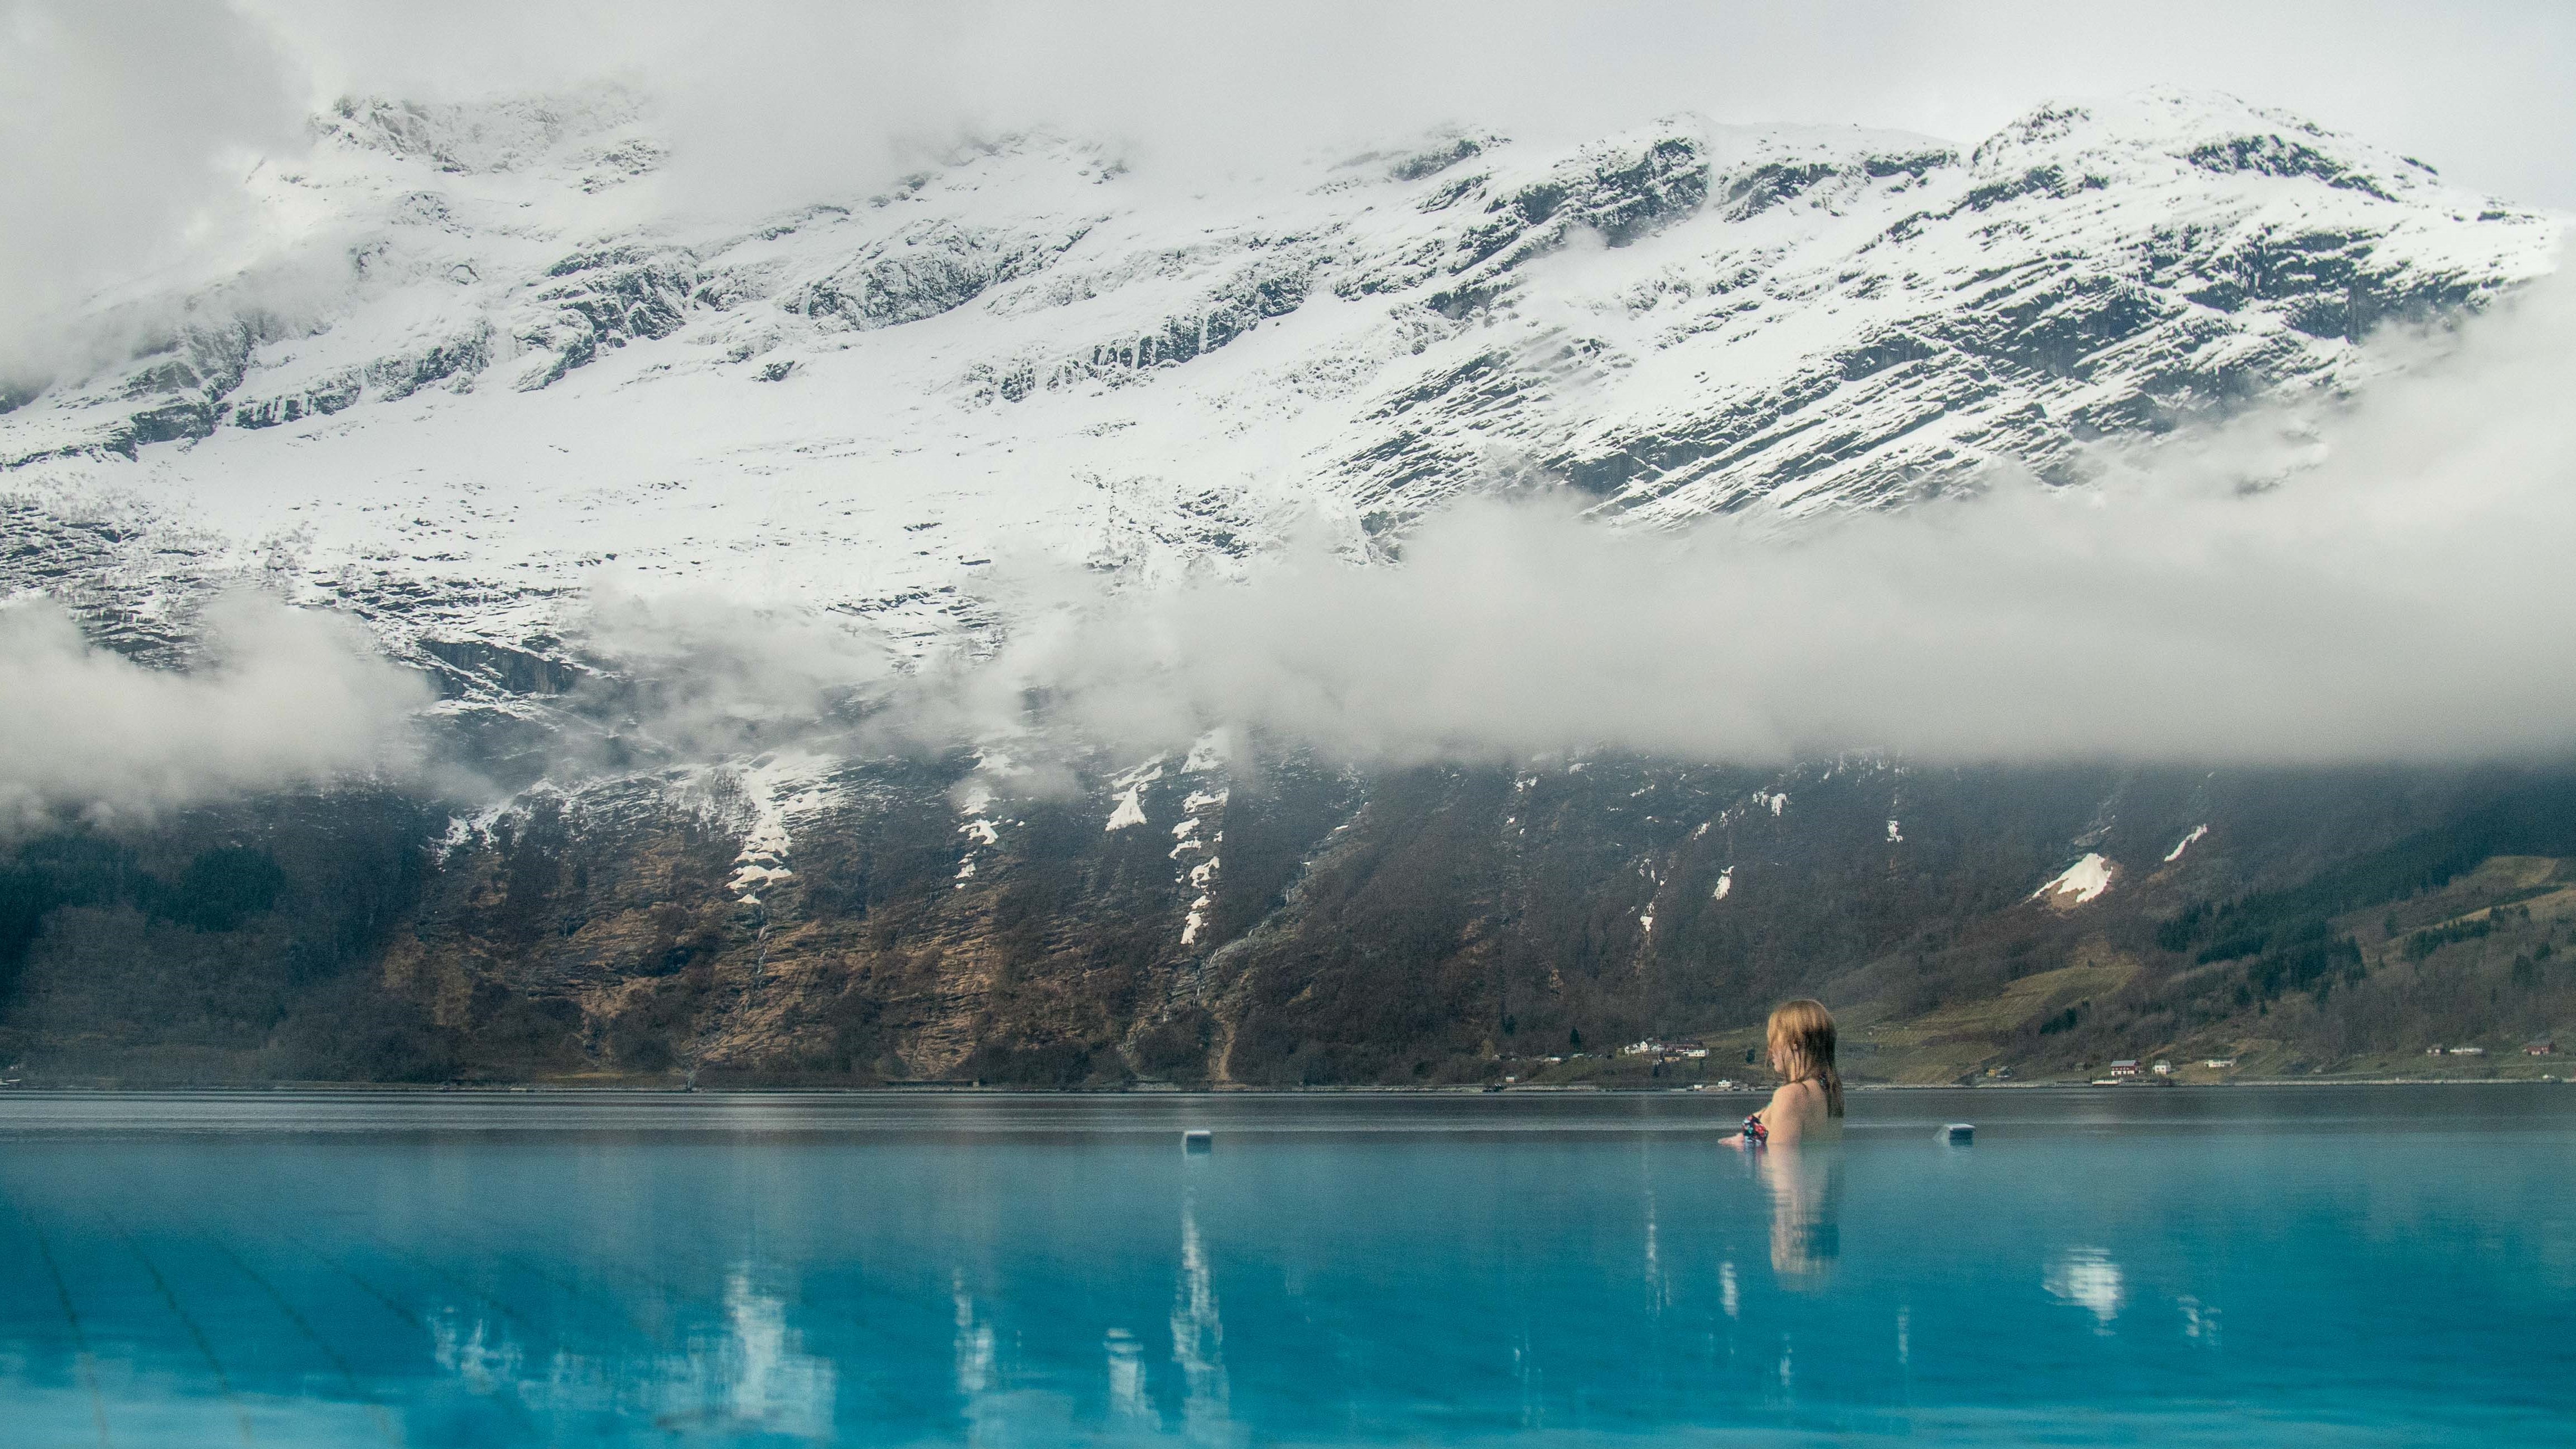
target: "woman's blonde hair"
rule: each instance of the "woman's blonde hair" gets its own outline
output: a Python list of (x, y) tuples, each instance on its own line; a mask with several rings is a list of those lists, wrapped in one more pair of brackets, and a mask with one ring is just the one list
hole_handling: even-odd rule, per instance
[(1766, 1029), (1767, 1047), (1789, 1083), (1812, 1080), (1821, 1084), (1826, 1094), (1829, 1117), (1844, 1116), (1843, 1088), (1836, 1065), (1836, 1025), (1828, 1009), (1819, 1001), (1803, 998), (1784, 1002), (1772, 1011)]

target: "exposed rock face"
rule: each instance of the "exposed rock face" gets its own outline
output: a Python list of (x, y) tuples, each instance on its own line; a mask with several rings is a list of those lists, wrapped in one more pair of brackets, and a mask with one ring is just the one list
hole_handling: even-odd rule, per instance
[[(74, 836), (22, 845), (0, 868), (0, 1050), (57, 1076), (529, 1077), (1115, 1085), (1136, 1080), (1241, 1085), (1472, 1083), (1644, 1037), (1741, 1038), (1776, 998), (1818, 991), (1847, 1014), (1846, 1064), (1860, 1075), (1943, 1081), (1999, 1063), (2041, 1073), (2177, 1043), (2258, 1044), (2284, 1067), (2401, 1052), (2427, 1030), (2447, 1040), (2541, 1032), (2576, 1005), (2576, 979), (2550, 952), (2576, 920), (2576, 787), (2549, 775), (1916, 770), (1864, 757), (1769, 774), (1611, 758), (1358, 776), (1272, 759), (1256, 770), (1176, 757), (1103, 769), (1079, 795), (1016, 799), (967, 756), (903, 764), (781, 759), (537, 795), (429, 846), (396, 802), (339, 800), (209, 813), (134, 847)], [(2050, 893), (2074, 865), (2102, 890)]]
[[(869, 330), (923, 320), (968, 304), (996, 284), (1038, 272), (1080, 236), (1032, 235), (999, 228), (965, 226), (944, 217), (910, 226), (824, 275), (800, 282), (777, 300), (782, 312), (822, 322), (835, 322), (854, 330)], [(727, 296), (750, 295), (741, 278)]]

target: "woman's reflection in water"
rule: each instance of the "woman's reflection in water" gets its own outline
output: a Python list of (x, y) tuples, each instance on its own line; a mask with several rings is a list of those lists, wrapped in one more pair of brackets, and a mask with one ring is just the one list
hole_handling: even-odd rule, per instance
[(1772, 1266), (1783, 1282), (1795, 1286), (1820, 1286), (1839, 1254), (1839, 1203), (1842, 1177), (1839, 1145), (1825, 1144), (1765, 1148), (1752, 1152), (1753, 1167), (1771, 1198), (1770, 1253)]

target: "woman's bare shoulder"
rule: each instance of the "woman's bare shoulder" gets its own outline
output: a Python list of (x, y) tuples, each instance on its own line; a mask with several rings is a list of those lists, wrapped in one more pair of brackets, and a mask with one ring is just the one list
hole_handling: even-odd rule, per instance
[(1839, 1137), (1840, 1122), (1830, 1115), (1830, 1100), (1820, 1083), (1802, 1081), (1782, 1085), (1775, 1093), (1763, 1120), (1771, 1130), (1771, 1141), (1783, 1146)]
[(1783, 1084), (1775, 1094), (1773, 1100), (1773, 1114), (1795, 1118), (1803, 1124), (1821, 1126), (1831, 1118), (1831, 1099), (1823, 1084), (1810, 1080)]
[(1785, 1105), (1808, 1105), (1823, 1106), (1827, 1100), (1823, 1084), (1813, 1080), (1800, 1080), (1782, 1084), (1774, 1094), (1773, 1102)]

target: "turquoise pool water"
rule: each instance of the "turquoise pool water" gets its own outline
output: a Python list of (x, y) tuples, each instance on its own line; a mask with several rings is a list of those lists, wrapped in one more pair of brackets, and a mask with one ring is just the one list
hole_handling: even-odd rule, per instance
[[(1746, 1102), (1709, 1096), (1081, 1098), (474, 1095), (301, 1097), (0, 1095), (0, 1445), (239, 1445), (1351, 1443), (2576, 1444), (2576, 1086), (1856, 1094), (1851, 1140), (1830, 1157), (1750, 1159), (1715, 1144)], [(1947, 1120), (1980, 1124), (1971, 1148), (1936, 1139)], [(1184, 1153), (1183, 1127), (1212, 1128), (1213, 1152)]]

